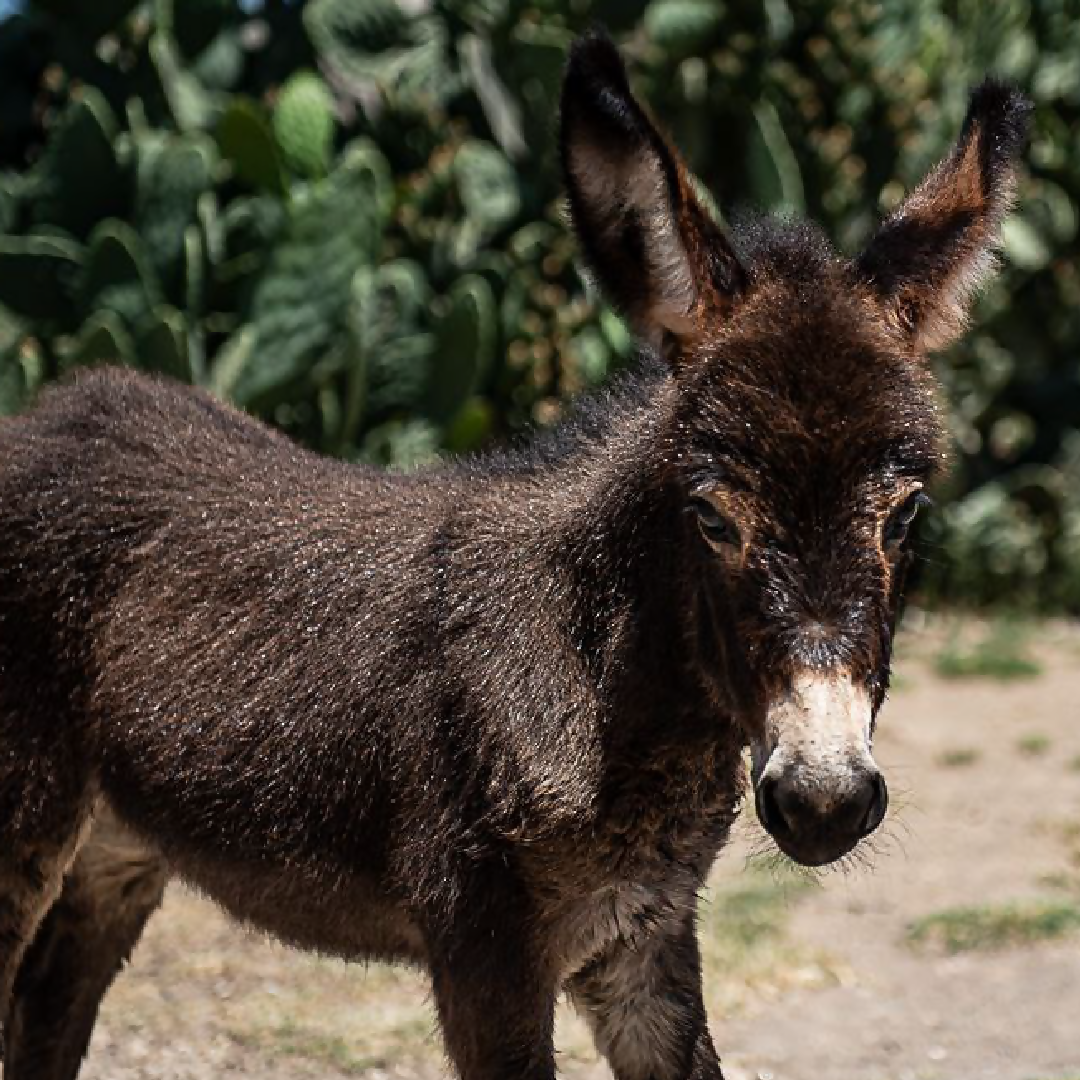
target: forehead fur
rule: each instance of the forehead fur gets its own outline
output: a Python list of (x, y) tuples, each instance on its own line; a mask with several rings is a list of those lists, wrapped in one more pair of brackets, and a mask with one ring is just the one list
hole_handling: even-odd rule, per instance
[(810, 223), (757, 218), (737, 224), (732, 240), (747, 271), (747, 288), (727, 322), (706, 329), (683, 364), (680, 379), (686, 391), (684, 431), (691, 455), (722, 470), (728, 482), (754, 491), (780, 474), (793, 484), (846, 485), (895, 476), (928, 477), (940, 463), (944, 436), (932, 376), (926, 364), (912, 358), (847, 260), (835, 252), (819, 229)]

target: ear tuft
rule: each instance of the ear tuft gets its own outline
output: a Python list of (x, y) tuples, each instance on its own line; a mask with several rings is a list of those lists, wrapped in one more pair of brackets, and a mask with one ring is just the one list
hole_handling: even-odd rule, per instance
[(611, 88), (620, 97), (629, 98), (631, 94), (625, 68), (617, 48), (605, 30), (597, 26), (575, 40), (571, 46), (564, 83), (564, 94), (585, 91), (600, 92), (606, 87)]
[(994, 77), (988, 77), (972, 91), (961, 137), (961, 142), (969, 140), (974, 130), (978, 129), (985, 133), (981, 141), (983, 178), (984, 185), (991, 188), (994, 175), (1003, 168), (1009, 168), (1025, 149), (1033, 107), (1030, 101), (1014, 87)]

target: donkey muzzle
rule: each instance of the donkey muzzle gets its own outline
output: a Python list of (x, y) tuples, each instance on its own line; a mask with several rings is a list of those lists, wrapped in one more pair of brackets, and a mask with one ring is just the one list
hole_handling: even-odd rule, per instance
[(766, 715), (766, 739), (754, 747), (755, 803), (759, 819), (786, 855), (807, 866), (823, 865), (843, 856), (880, 825), (888, 805), (887, 786), (870, 753), (872, 710), (868, 693), (844, 672), (808, 671), (795, 675), (788, 693), (770, 706)]

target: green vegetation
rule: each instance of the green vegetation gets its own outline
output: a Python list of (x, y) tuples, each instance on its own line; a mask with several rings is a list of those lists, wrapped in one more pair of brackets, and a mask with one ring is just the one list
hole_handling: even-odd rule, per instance
[(936, 760), (939, 765), (946, 768), (963, 768), (968, 767), (976, 763), (980, 757), (979, 751), (973, 748), (957, 748), (943, 751)]
[(1025, 756), (1036, 757), (1045, 755), (1051, 747), (1051, 741), (1047, 736), (1035, 733), (1025, 736), (1018, 740), (1016, 744), (1018, 751)]
[(783, 934), (795, 899), (817, 886), (816, 880), (810, 876), (779, 867), (771, 869), (752, 862), (739, 878), (712, 892), (709, 906), (703, 920), (713, 959), (722, 964), (726, 970), (743, 968), (762, 948), (776, 943)]
[(744, 3), (462, 0), (307, 0), (121, 0), (77, 5), (31, 0), (0, 25), (0, 414), (21, 410), (44, 383), (78, 366), (116, 360), (207, 386), (318, 448), (345, 457), (408, 465), (442, 452), (463, 452), (558, 416), (568, 398), (609, 378), (632, 354), (626, 328), (586, 289), (561, 213), (553, 122), (564, 52), (575, 34), (599, 19), (624, 45), (636, 84), (722, 206), (806, 212), (853, 251), (954, 138), (970, 85), (992, 70), (1022, 85), (1037, 103), (1030, 175), (1004, 237), (1005, 275), (980, 303), (970, 338), (938, 364), (947, 389), (958, 463), (923, 531), (928, 557), (920, 580), (924, 596), (1080, 610), (1080, 275), (1075, 258), (1080, 190), (1080, 0), (884, 4), (877, 0)]
[(992, 906), (956, 908), (929, 915), (914, 922), (909, 928), (908, 939), (912, 945), (937, 947), (949, 953), (956, 953), (1024, 945), (1060, 938), (1080, 932), (1080, 904), (1061, 900)]
[(1041, 674), (1042, 666), (1028, 655), (1028, 631), (1024, 625), (1011, 619), (998, 619), (974, 642), (963, 642), (956, 631), (941, 651), (934, 657), (934, 668), (940, 676), (951, 679), (972, 678), (987, 678), (1005, 681), (1032, 678)]

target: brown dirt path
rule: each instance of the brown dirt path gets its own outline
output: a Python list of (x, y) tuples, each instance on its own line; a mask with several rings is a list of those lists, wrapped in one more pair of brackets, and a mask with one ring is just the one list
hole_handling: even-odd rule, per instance
[[(957, 905), (997, 905), (1036, 898), (1080, 902), (1080, 634), (1059, 630), (1036, 648), (1045, 672), (1029, 682), (945, 681), (934, 675), (929, 662), (942, 644), (941, 634), (909, 636), (899, 688), (887, 708), (876, 749), (897, 803), (871, 868), (855, 867), (826, 875), (820, 888), (794, 890), (776, 925), (769, 924), (749, 950), (733, 953), (717, 923), (723, 897), (744, 879), (739, 851), (724, 856), (704, 923), (719, 940), (706, 949), (713, 1028), (731, 1080), (1077, 1080), (1080, 1076), (1080, 936), (1010, 948), (949, 955), (939, 948), (915, 950), (905, 940), (911, 921)], [(176, 887), (108, 999), (82, 1076), (89, 1080), (186, 1080), (365, 1076), (433, 1079), (445, 1075), (422, 980), (417, 975), (374, 967), (366, 971), (299, 955), (238, 930), (203, 901)], [(564, 1015), (559, 1034), (563, 1075), (600, 1079), (607, 1071), (596, 1062), (580, 1024)], [(761, 839), (749, 822), (739, 830), (743, 852)]]

